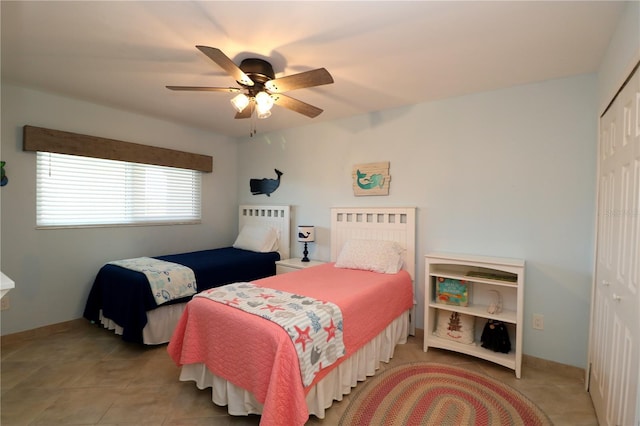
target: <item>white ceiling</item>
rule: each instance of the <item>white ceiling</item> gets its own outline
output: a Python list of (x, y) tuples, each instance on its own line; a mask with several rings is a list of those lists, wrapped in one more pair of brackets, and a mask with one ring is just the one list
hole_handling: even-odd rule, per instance
[(324, 109), (321, 115), (312, 119), (276, 106), (271, 117), (256, 123), (260, 133), (445, 98), (596, 71), (625, 6), (624, 2), (560, 1), (534, 2), (428, 1), (396, 2), (308, 2), (180, 1), (170, 2), (138, 1), (13, 2), (2, 0), (1, 7), (1, 61), (3, 81), (47, 91), (207, 129), (230, 136), (248, 136), (251, 120), (235, 120), (229, 100), (233, 94), (210, 92), (177, 92), (166, 89), (164, 85), (237, 86), (231, 77), (194, 47), (198, 44), (219, 48), (237, 63), (248, 56), (270, 59), (277, 77), (323, 67), (332, 74), (335, 84), (291, 91), (287, 95)]

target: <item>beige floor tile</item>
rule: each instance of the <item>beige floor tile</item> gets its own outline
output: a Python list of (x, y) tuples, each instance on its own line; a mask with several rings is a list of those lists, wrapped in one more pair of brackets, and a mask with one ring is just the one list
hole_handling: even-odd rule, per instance
[(41, 364), (24, 361), (2, 361), (1, 368), (2, 368), (1, 383), (0, 389), (3, 393), (15, 387), (27, 379), (36, 370), (41, 367)]
[(138, 384), (138, 380), (145, 379), (141, 373), (148, 361), (142, 358), (136, 359), (123, 359), (115, 361), (111, 359), (106, 359), (96, 362), (92, 368), (83, 372), (83, 374), (71, 382), (71, 385), (79, 387), (109, 387), (124, 388), (133, 383)]
[(70, 362), (61, 360), (57, 361), (52, 359), (49, 363), (40, 367), (35, 369), (26, 379), (15, 386), (17, 387), (42, 388), (54, 390), (69, 387), (72, 383), (80, 378), (87, 372), (93, 370), (97, 362), (91, 361)]
[(44, 410), (36, 417), (32, 424), (35, 425), (89, 425), (97, 424), (110, 407), (119, 396), (121, 391), (117, 389), (76, 388), (72, 389), (62, 389), (56, 392), (57, 398)]
[(31, 388), (23, 387), (19, 388), (3, 389), (0, 405), (0, 424), (4, 426), (23, 425), (28, 425), (33, 421), (56, 400), (57, 396), (51, 389), (41, 388)]
[(130, 386), (122, 390), (121, 394), (116, 398), (101, 418), (99, 424), (106, 423), (137, 422), (140, 424), (152, 424), (161, 425), (170, 413), (171, 402), (174, 397), (176, 386), (174, 385), (159, 387), (146, 387)]

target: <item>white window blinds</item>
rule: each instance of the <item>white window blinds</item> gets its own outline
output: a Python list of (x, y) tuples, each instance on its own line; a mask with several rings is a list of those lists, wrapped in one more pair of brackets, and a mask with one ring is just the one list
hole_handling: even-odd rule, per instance
[(37, 152), (37, 225), (42, 227), (53, 226), (84, 226), (183, 223), (198, 223), (201, 217), (201, 172), (192, 170), (45, 152)]

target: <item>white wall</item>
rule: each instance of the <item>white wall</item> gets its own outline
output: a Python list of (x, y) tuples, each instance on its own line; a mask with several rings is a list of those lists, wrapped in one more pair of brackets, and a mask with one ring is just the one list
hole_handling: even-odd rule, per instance
[[(146, 255), (158, 255), (230, 245), (237, 234), (237, 197), (236, 174), (237, 150), (235, 141), (225, 137), (127, 112), (32, 90), (2, 84), (2, 127), (1, 159), (7, 163), (5, 168), (9, 179), (8, 185), (0, 189), (1, 203), (1, 270), (16, 281), (16, 288), (9, 292), (10, 309), (1, 312), (1, 329), (3, 335), (70, 320), (81, 317), (90, 287), (100, 266), (109, 260)], [(35, 230), (35, 152), (22, 152), (22, 128), (25, 124), (209, 155), (213, 156), (213, 173), (203, 174), (202, 224), (190, 225), (42, 230)]]
[[(267, 201), (294, 205), (294, 224), (312, 224), (317, 226), (317, 243), (310, 244), (310, 258), (329, 260), (330, 226), (329, 208), (333, 206), (381, 205), (418, 207), (417, 235), (418, 269), (418, 321), (421, 328), (424, 308), (424, 254), (431, 251), (442, 251), (522, 258), (526, 260), (524, 352), (530, 355), (584, 368), (586, 361), (594, 230), (596, 131), (596, 75), (585, 75), (389, 110), (349, 119), (248, 138), (239, 142), (239, 202), (266, 202), (267, 196), (249, 194), (249, 178), (274, 177), (273, 168), (283, 171), (281, 186)], [(356, 197), (352, 194), (352, 165), (390, 160), (391, 187), (389, 196)], [(545, 331), (532, 330), (532, 313), (544, 314)], [(301, 256), (301, 244), (292, 241), (292, 253)]]

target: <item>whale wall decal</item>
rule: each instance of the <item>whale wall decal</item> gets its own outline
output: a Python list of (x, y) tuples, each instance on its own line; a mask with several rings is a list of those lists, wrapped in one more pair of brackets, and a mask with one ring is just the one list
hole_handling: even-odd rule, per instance
[(274, 169), (277, 177), (276, 179), (266, 178), (254, 178), (250, 179), (250, 190), (253, 195), (258, 195), (263, 194), (268, 196), (276, 190), (278, 189), (283, 173), (277, 169)]
[(382, 195), (389, 195), (391, 177), (389, 174), (390, 162), (380, 162), (378, 163), (361, 164), (353, 166), (352, 172), (353, 180), (353, 190), (355, 196)]
[(0, 186), (5, 186), (8, 182), (8, 178), (5, 172), (5, 169), (4, 169), (6, 162), (4, 161), (0, 161)]

